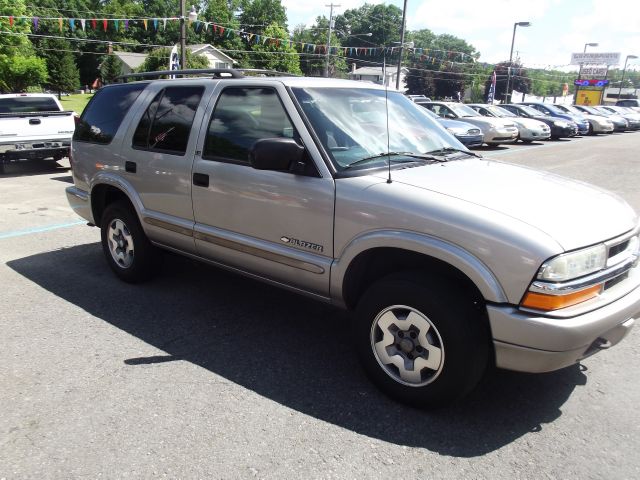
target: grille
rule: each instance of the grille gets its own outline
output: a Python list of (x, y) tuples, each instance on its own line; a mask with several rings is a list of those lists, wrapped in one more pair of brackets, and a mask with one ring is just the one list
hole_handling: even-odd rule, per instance
[(625, 250), (629, 244), (629, 240), (627, 240), (620, 243), (609, 248), (608, 257), (609, 258), (611, 258)]

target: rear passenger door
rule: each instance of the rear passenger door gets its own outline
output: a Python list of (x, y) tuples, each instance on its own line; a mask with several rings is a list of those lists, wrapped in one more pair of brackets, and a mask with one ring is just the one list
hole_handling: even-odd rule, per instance
[[(209, 259), (276, 282), (289, 284), (324, 297), (328, 296), (330, 267), (333, 255), (333, 222), (335, 189), (334, 182), (325, 165), (317, 161), (320, 157), (284, 86), (278, 82), (251, 85), (247, 80), (221, 82), (216, 102), (209, 106), (201, 131), (193, 169), (193, 209), (195, 216), (195, 235), (198, 254)], [(249, 164), (248, 153), (257, 139), (290, 137), (306, 148), (305, 166), (293, 171), (278, 171), (256, 170)]]
[(192, 237), (194, 220), (191, 199), (191, 169), (199, 125), (205, 111), (200, 106), (207, 90), (205, 84), (189, 84), (160, 84), (156, 88), (150, 87), (149, 98), (143, 103), (144, 107), (139, 111), (124, 142), (125, 176), (139, 195), (143, 205), (142, 220), (145, 229), (152, 240), (173, 247), (190, 252), (195, 252), (195, 245)]

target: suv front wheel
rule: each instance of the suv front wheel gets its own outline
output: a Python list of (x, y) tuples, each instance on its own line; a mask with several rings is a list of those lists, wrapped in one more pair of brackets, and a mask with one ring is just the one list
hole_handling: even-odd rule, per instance
[(437, 280), (418, 274), (407, 273), (389, 276), (373, 284), (358, 303), (355, 331), (358, 352), (367, 374), (379, 388), (393, 398), (415, 406), (425, 408), (442, 406), (468, 393), (480, 380), (488, 363), (490, 340), (487, 326), (478, 308), (458, 284), (441, 279)]
[(112, 270), (121, 280), (131, 283), (137, 283), (147, 280), (153, 273), (156, 262), (157, 251), (147, 238), (135, 214), (128, 205), (122, 202), (115, 202), (106, 208), (102, 217), (101, 228), (101, 238), (103, 251), (107, 261)]

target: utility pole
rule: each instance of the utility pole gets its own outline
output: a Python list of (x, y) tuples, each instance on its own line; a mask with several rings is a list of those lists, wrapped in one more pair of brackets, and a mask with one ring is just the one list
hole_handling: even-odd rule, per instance
[(184, 70), (186, 69), (186, 31), (185, 20), (186, 0), (180, 0), (180, 40), (181, 54), (180, 61), (181, 69)]
[(399, 55), (399, 59), (397, 69), (396, 86), (396, 90), (399, 90), (400, 86), (400, 79), (402, 63), (403, 52), (404, 46), (405, 32), (406, 22), (407, 0), (404, 0), (403, 8), (402, 23), (401, 34)]
[(329, 77), (330, 50), (331, 46), (330, 44), (332, 31), (333, 27), (333, 7), (339, 7), (342, 5), (332, 3), (329, 5), (325, 5), (325, 7), (330, 7), (330, 13), (328, 33), (326, 49), (325, 55), (326, 57), (324, 72), (324, 77)]

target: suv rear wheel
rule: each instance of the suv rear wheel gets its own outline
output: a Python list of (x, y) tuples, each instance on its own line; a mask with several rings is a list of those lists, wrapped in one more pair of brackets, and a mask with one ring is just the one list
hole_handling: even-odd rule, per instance
[(122, 202), (115, 202), (107, 207), (102, 215), (101, 232), (102, 248), (109, 265), (114, 272), (121, 280), (131, 283), (138, 283), (146, 280), (153, 274), (156, 263), (157, 250), (148, 240), (135, 214), (128, 205)]
[(393, 398), (415, 406), (425, 408), (441, 406), (461, 397), (474, 388), (482, 376), (488, 363), (490, 335), (481, 314), (470, 298), (464, 296), (464, 289), (455, 283), (441, 280), (434, 280), (418, 274), (399, 274), (387, 277), (374, 284), (363, 296), (358, 304), (355, 331), (357, 349), (366, 372), (379, 388)]

